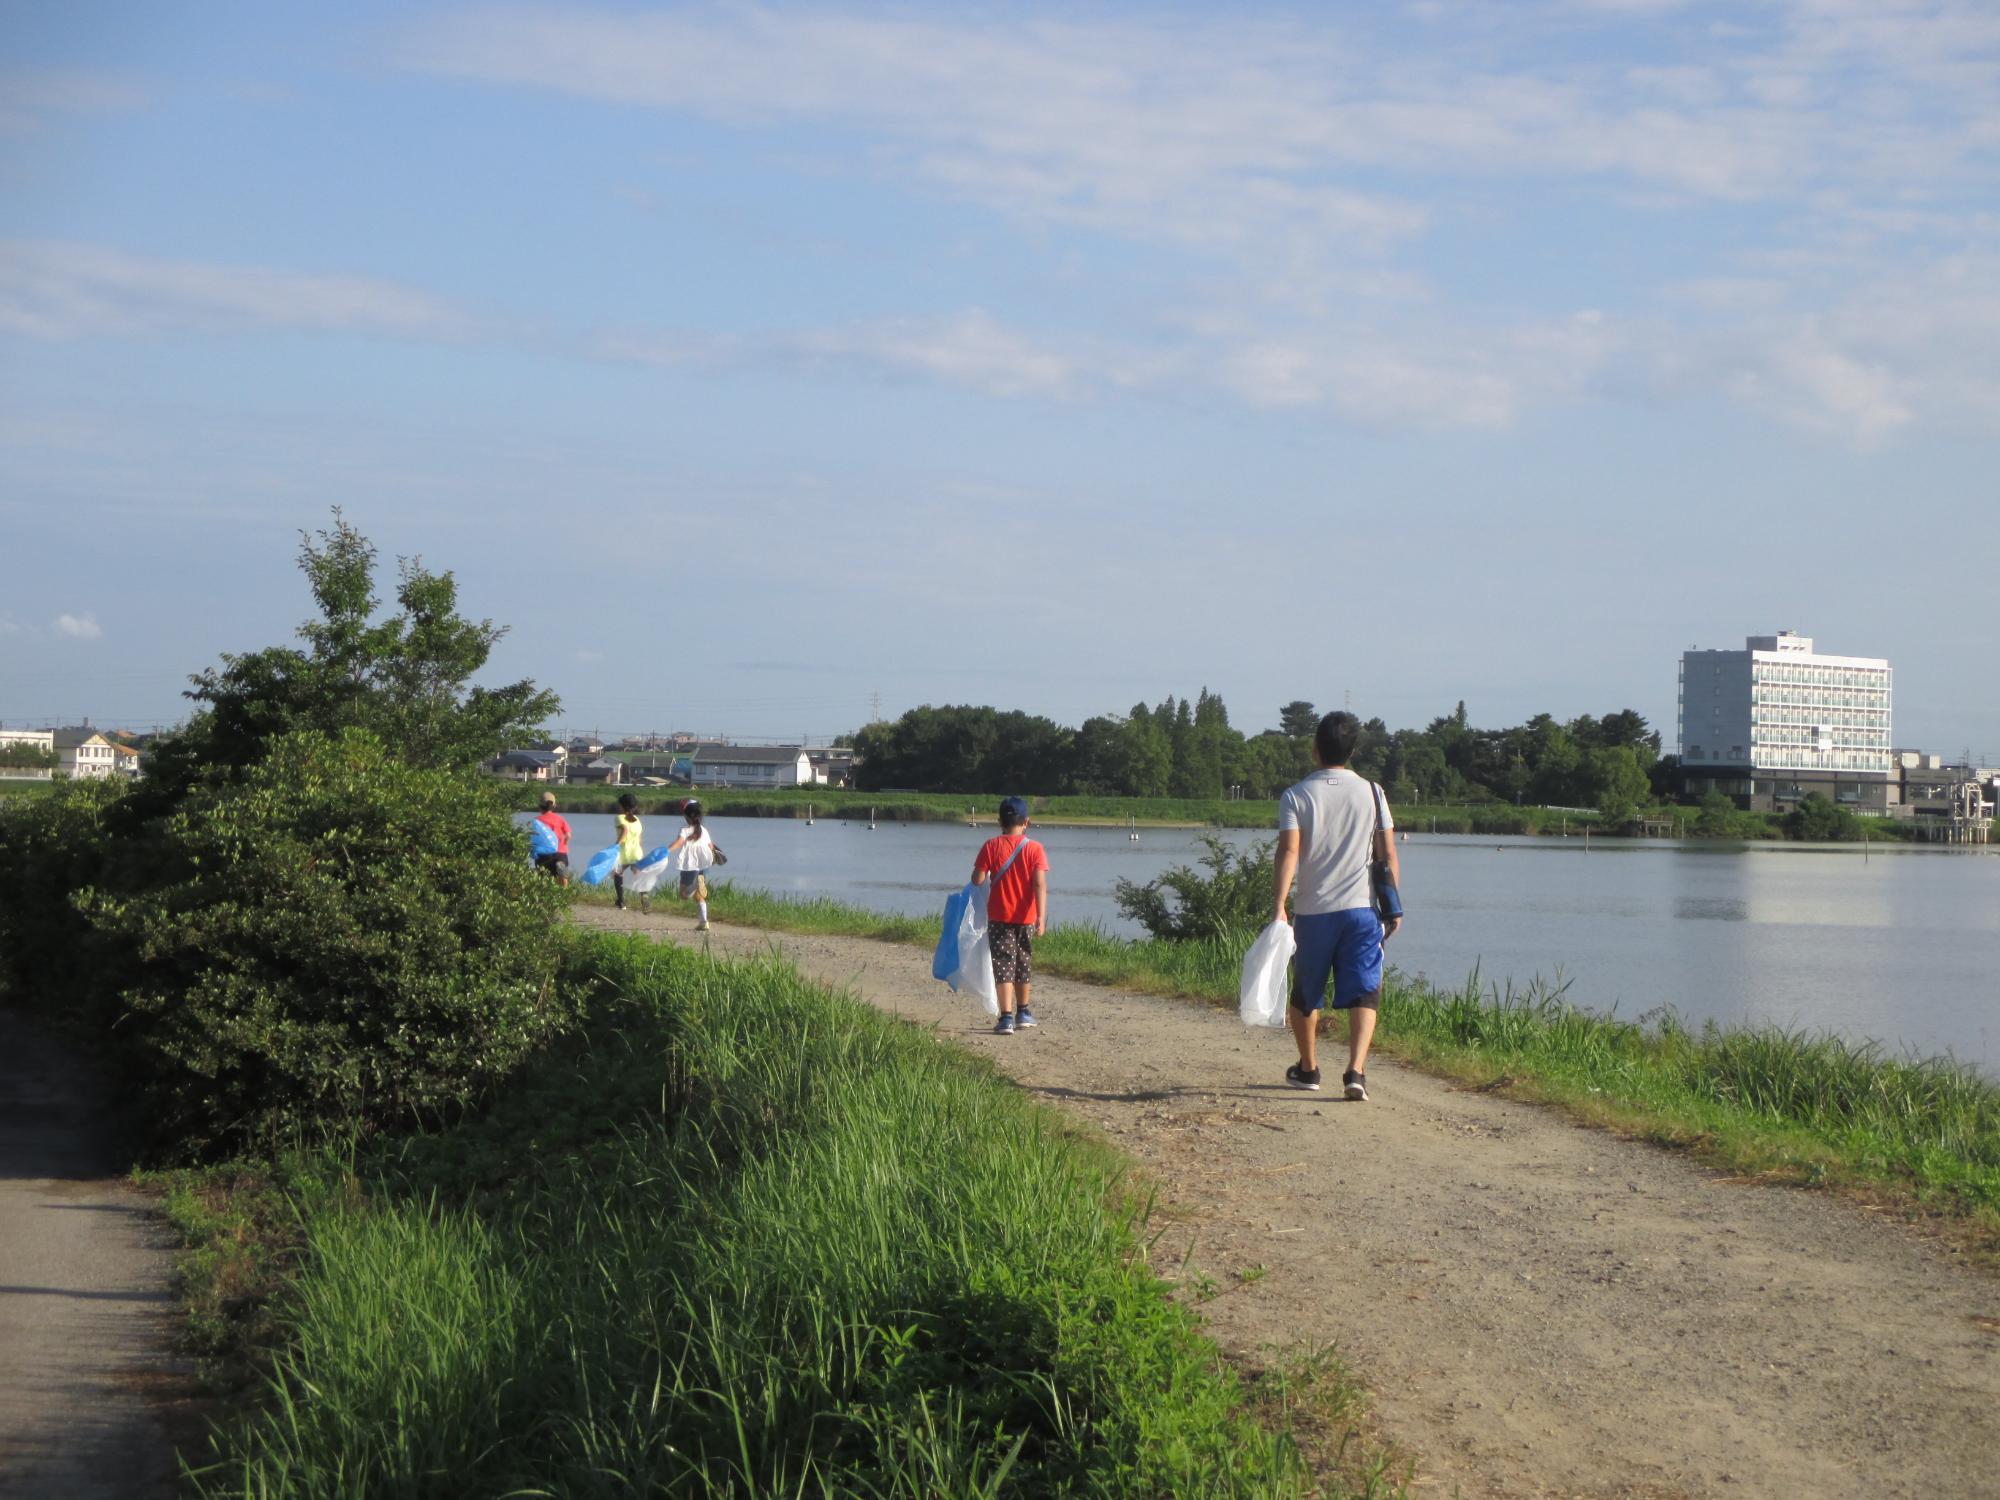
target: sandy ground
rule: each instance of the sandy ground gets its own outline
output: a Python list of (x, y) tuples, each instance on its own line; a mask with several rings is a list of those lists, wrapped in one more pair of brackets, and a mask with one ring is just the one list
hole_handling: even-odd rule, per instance
[[(1167, 1233), (1155, 1258), (1216, 1284), (1200, 1311), (1231, 1358), (1255, 1366), (1298, 1344), (1331, 1342), (1371, 1389), (1378, 1430), (1417, 1462), (1415, 1494), (1482, 1496), (2000, 1496), (2000, 1283), (1899, 1226), (1825, 1194), (1727, 1181), (1672, 1153), (1575, 1126), (1550, 1111), (1459, 1087), (1374, 1059), (1366, 1105), (1286, 1088), (1287, 1035), (1245, 1031), (1228, 1012), (1052, 979), (1033, 986), (1040, 1027), (1009, 1038), (993, 1037), (976, 1004), (949, 995), (917, 949), (854, 939), (785, 936), (717, 926), (706, 938), (719, 953), (778, 948), (804, 971), (990, 1057), (1025, 1090), (1099, 1125), (1161, 1185)], [(648, 916), (580, 907), (577, 920), (699, 943), (681, 910)], [(1345, 1047), (1322, 1054), (1336, 1079)]]
[(176, 1309), (168, 1287), (170, 1234), (149, 1202), (112, 1173), (116, 1164), (97, 1126), (104, 1096), (74, 1058), (15, 1016), (0, 1010), (0, 1497), (72, 1497), (89, 1500), (170, 1495), (174, 1468), (168, 1430), (156, 1394), (176, 1386), (183, 1372), (170, 1354)]

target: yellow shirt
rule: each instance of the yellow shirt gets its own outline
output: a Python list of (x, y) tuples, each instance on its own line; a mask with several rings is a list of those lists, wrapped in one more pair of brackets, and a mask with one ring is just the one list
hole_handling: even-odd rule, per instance
[(619, 844), (619, 864), (637, 864), (644, 856), (641, 821), (636, 818), (627, 819), (622, 813), (618, 821)]

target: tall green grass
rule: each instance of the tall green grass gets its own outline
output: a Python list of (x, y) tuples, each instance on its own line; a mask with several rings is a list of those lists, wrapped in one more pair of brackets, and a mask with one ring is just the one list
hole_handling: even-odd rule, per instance
[(684, 1494), (884, 1497), (1250, 1495), (1303, 1494), (1311, 1482), (1294, 1444), (1251, 1420), (1239, 1384), (1145, 1264), (1143, 1215), (1121, 1196), (1120, 1164), (935, 1038), (815, 987), (776, 963), (726, 963), (640, 941), (602, 938), (586, 946), (597, 989), (590, 1029), (525, 1073), (484, 1119), (323, 1159), (296, 1192), (305, 1231), (302, 1268), (278, 1315), (287, 1336), (261, 1409), (221, 1431), (194, 1484), (201, 1495), (367, 1496)]
[[(1580, 1011), (1560, 984), (1488, 985), (1475, 973), (1458, 989), (1440, 988), (1390, 972), (1377, 1035), (1385, 1050), (1485, 1084), (1504, 1077), (1516, 1091), (1562, 1105), (1580, 1116), (1669, 1143), (1696, 1146), (1722, 1165), (1801, 1181), (1889, 1187), (1975, 1221), (2000, 1249), (2000, 1085), (1949, 1059), (1897, 1058), (1877, 1046), (1801, 1030), (1687, 1027), (1669, 1012), (1650, 1024)], [(1251, 935), (1182, 943), (1117, 938), (1092, 927), (1064, 926), (1036, 942), (1036, 967), (1045, 973), (1160, 994), (1234, 1003), (1241, 960)], [(860, 935), (927, 946), (936, 943), (937, 920), (887, 916), (823, 900), (803, 902), (724, 886), (713, 892), (716, 918), (771, 929)]]

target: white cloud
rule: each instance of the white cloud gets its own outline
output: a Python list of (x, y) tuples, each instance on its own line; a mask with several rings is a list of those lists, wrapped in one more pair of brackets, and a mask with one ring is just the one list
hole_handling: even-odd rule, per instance
[(389, 282), (357, 276), (302, 273), (263, 267), (157, 259), (97, 245), (26, 239), (0, 239), (0, 332), (51, 340), (98, 335), (145, 334), (184, 329), (306, 330), (433, 338), (461, 336), (471, 330), (471, 319), (437, 297)]
[(95, 640), (102, 637), (103, 631), (92, 613), (86, 612), (79, 615), (64, 613), (57, 616), (53, 628), (61, 635), (80, 640)]
[[(831, 158), (1007, 214), (1035, 229), (1077, 225), (1178, 252), (1164, 301), (1117, 339), (1033, 328), (977, 310), (743, 337), (630, 333), (599, 340), (598, 352), (668, 364), (784, 363), (924, 380), (1001, 396), (1081, 398), (1109, 389), (1214, 387), (1252, 405), (1326, 412), (1363, 424), (1504, 426), (1539, 404), (1606, 397), (1651, 400), (1715, 389), (1780, 418), (1875, 443), (1934, 414), (2000, 421), (2000, 328), (1880, 290), (1924, 282), (1940, 247), (2000, 246), (1990, 187), (2000, 151), (2000, 8), (1968, 0), (1774, 0), (1719, 27), (1712, 7), (1674, 0), (1559, 0), (1501, 8), (1454, 0), (1379, 14), (1114, 18), (947, 9), (803, 9), (697, 4), (664, 11), (538, 4), (477, 5), (410, 32), (397, 60), (418, 71), (695, 116), (748, 132), (808, 126)], [(1671, 286), (1629, 285), (1595, 320), (1504, 308), (1455, 309), (1427, 239), (1496, 224), (1513, 232), (1546, 206), (1517, 207), (1516, 185), (1655, 220), (1663, 243), (1689, 225)], [(1552, 218), (1531, 254), (1566, 257), (1584, 244)], [(1954, 305), (1988, 300), (1966, 284)], [(1733, 214), (1727, 234), (1700, 219)]]
[(24, 633), (24, 627), (7, 615), (0, 614), (0, 635), (16, 635)]
[(971, 309), (945, 317), (889, 319), (789, 331), (755, 337), (721, 336), (696, 332), (619, 334), (599, 339), (594, 350), (601, 356), (666, 366), (693, 365), (717, 369), (767, 367), (859, 371), (890, 379), (919, 379), (1000, 396), (1064, 397), (1115, 378), (1121, 364), (1100, 350), (1092, 356), (1064, 351), (1007, 326), (980, 309)]
[(804, 360), (859, 364), (891, 376), (915, 376), (1004, 396), (1059, 396), (1071, 391), (1078, 378), (1077, 362), (1005, 327), (979, 310), (943, 320), (898, 320), (801, 335), (791, 345)]
[[(524, 4), (477, 6), (413, 32), (399, 58), (412, 69), (694, 114), (741, 127), (816, 122), (871, 134), (891, 166), (1013, 211), (1152, 237), (1233, 243), (1259, 231), (1320, 233), (1366, 254), (1389, 249), (1423, 227), (1428, 211), (1369, 175), (1386, 168), (1442, 176), (1608, 175), (1710, 197), (1786, 199), (1879, 153), (1884, 119), (1932, 152), (1931, 175), (1952, 165), (1967, 122), (1991, 114), (2000, 20), (1946, 0), (1886, 6), (1875, 0), (1792, 0), (1761, 15), (1755, 38), (1719, 42), (1657, 0), (1603, 0), (1576, 16), (1563, 5), (1465, 13), (1467, 41), (1428, 36), (1424, 48), (1401, 52), (1353, 18), (1327, 25), (1232, 14), (1225, 19), (1076, 20), (945, 11), (779, 10), (756, 5), (692, 6), (667, 12)], [(1571, 62), (1547, 41), (1560, 26), (1637, 27), (1634, 56), (1651, 58), (1665, 26), (1686, 60), (1624, 66)], [(1866, 88), (1845, 90), (1841, 108), (1813, 106), (1827, 84), (1852, 75)]]

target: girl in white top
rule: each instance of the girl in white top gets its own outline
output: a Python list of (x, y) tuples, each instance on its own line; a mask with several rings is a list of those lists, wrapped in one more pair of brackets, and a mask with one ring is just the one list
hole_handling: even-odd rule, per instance
[(703, 827), (702, 811), (697, 801), (690, 799), (684, 804), (683, 812), (686, 829), (668, 848), (668, 853), (677, 857), (679, 876), (679, 899), (687, 899), (692, 896), (697, 900), (699, 918), (696, 931), (706, 931), (709, 924), (707, 883), (703, 872), (720, 861), (720, 853), (711, 836)]

